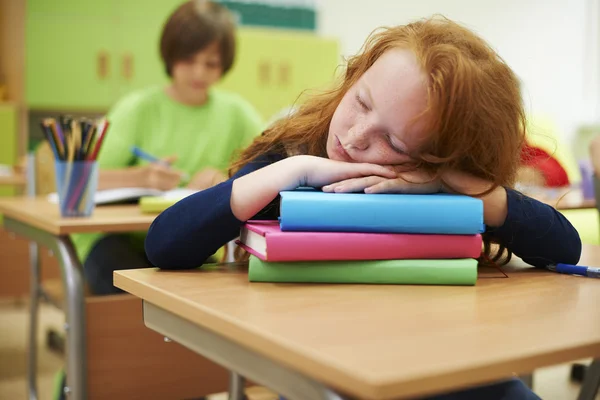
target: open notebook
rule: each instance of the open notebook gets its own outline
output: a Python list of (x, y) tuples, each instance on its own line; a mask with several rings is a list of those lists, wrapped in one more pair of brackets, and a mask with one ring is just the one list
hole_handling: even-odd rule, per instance
[[(162, 191), (154, 189), (139, 187), (132, 187), (130, 188), (123, 188), (100, 190), (96, 192), (94, 200), (96, 205), (123, 203), (136, 203), (142, 199), (150, 198), (158, 200), (165, 205), (172, 204), (198, 191), (184, 188), (179, 188), (168, 191)], [(53, 203), (58, 203), (58, 197), (57, 193), (52, 193), (48, 195), (48, 200)]]

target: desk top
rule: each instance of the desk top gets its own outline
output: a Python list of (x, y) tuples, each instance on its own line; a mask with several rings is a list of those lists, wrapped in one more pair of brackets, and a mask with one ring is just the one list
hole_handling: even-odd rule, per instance
[(0, 185), (20, 186), (24, 186), (26, 184), (26, 180), (24, 175), (20, 174), (14, 174), (12, 175), (0, 175)]
[[(519, 260), (504, 268), (510, 278), (500, 278), (498, 274), (481, 273), (476, 287), (275, 284), (249, 283), (243, 267), (218, 271), (160, 271), (153, 268), (115, 272), (115, 285), (164, 309), (218, 333), (238, 343), (340, 390), (363, 398), (384, 399), (441, 391), (509, 377), (514, 373), (523, 373), (541, 367), (576, 359), (600, 355), (600, 315), (595, 308), (600, 302), (600, 279), (568, 276), (530, 268)], [(582, 264), (600, 264), (600, 247), (585, 246)]]
[(594, 198), (584, 198), (582, 190), (576, 187), (574, 188), (535, 188), (530, 190), (530, 194), (524, 191), (524, 193), (559, 210), (593, 209), (596, 205), (596, 202)]
[(152, 214), (143, 214), (137, 205), (96, 206), (92, 216), (88, 218), (62, 218), (57, 204), (51, 203), (44, 197), (33, 198), (25, 197), (8, 197), (0, 199), (0, 214), (30, 225), (56, 235), (65, 235), (74, 233), (95, 232), (107, 233), (112, 232), (142, 231), (147, 230), (156, 216)]

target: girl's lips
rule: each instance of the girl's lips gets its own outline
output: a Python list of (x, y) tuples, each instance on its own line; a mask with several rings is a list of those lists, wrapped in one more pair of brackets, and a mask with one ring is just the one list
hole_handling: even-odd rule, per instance
[(341, 143), (337, 136), (335, 138), (335, 149), (339, 156), (345, 161), (353, 161), (353, 160), (341, 144)]

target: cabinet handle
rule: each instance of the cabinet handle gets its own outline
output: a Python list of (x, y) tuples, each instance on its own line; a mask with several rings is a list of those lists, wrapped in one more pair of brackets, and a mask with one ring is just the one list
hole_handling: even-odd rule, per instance
[(267, 61), (263, 61), (259, 63), (258, 68), (258, 81), (260, 85), (268, 85), (271, 79), (270, 80), (271, 72), (271, 66), (269, 62)]
[(127, 53), (123, 55), (122, 60), (122, 76), (125, 80), (129, 81), (132, 79), (134, 66), (133, 65), (133, 57), (131, 53)]
[(279, 81), (280, 85), (287, 86), (290, 84), (291, 67), (289, 63), (288, 62), (284, 62), (279, 65)]
[(107, 52), (103, 50), (98, 52), (97, 57), (97, 76), (100, 80), (104, 80), (108, 77), (109, 69), (109, 56)]

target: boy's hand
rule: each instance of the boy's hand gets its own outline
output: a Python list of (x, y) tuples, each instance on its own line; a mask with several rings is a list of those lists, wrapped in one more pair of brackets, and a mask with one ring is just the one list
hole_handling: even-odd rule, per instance
[(227, 180), (227, 176), (222, 172), (216, 169), (212, 168), (207, 168), (199, 172), (194, 175), (186, 187), (190, 189), (199, 190), (203, 190), (209, 188)]
[(171, 167), (170, 164), (176, 160), (176, 156), (173, 156), (162, 159), (160, 163), (151, 163), (141, 168), (144, 176), (144, 181), (146, 187), (164, 191), (173, 189), (180, 185), (183, 175), (183, 173)]

